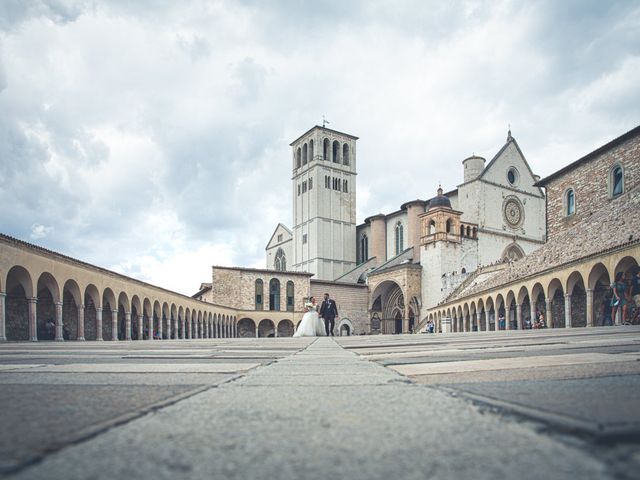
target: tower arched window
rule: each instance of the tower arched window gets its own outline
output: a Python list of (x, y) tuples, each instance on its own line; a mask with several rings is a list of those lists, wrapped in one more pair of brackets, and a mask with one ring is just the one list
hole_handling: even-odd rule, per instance
[(624, 173), (623, 169), (621, 165), (615, 165), (611, 171), (610, 186), (611, 184), (611, 196), (616, 197), (624, 192)]
[(472, 227), (468, 226), (466, 228), (466, 235), (467, 237), (471, 237), (471, 228)]
[(332, 160), (335, 164), (340, 162), (340, 157), (339, 159), (340, 153), (340, 144), (336, 139), (333, 143), (332, 148)]
[(299, 146), (296, 152), (296, 168), (299, 168), (301, 165), (301, 149)]
[(368, 237), (366, 234), (362, 234), (360, 241), (361, 261), (362, 262), (366, 262), (368, 259)]
[(327, 161), (329, 159), (330, 149), (330, 143), (329, 139), (325, 138), (323, 142), (323, 160)]
[(434, 220), (431, 220), (429, 224), (429, 235), (432, 235), (436, 233), (436, 225)]
[(573, 189), (569, 189), (566, 193), (565, 198), (565, 207), (566, 205), (565, 212), (568, 217), (569, 216), (575, 214), (575, 193)]
[(343, 151), (342, 156), (344, 166), (345, 165), (349, 165), (350, 163), (349, 150), (349, 146), (346, 142), (343, 146)]
[(294, 284), (292, 281), (288, 281), (286, 285), (286, 295), (287, 297), (286, 310), (292, 312), (294, 311)]
[(302, 165), (306, 165), (308, 161), (308, 147), (306, 143), (305, 143), (302, 148)]
[(274, 263), (274, 269), (277, 271), (286, 271), (286, 257), (284, 252), (282, 248), (278, 248), (278, 249), (275, 256)]
[(309, 142), (309, 161), (313, 161), (314, 157), (314, 142), (312, 138)]
[(446, 233), (452, 233), (452, 223), (451, 219), (447, 219), (446, 224)]
[(460, 236), (463, 237), (465, 236), (465, 228), (462, 224), (460, 227)]
[(280, 283), (278, 279), (272, 278), (269, 283), (269, 309), (272, 311), (280, 311)]
[(260, 278), (255, 281), (255, 310), (263, 310), (263, 282)]
[(403, 242), (403, 227), (402, 223), (398, 222), (396, 225), (395, 230), (395, 251), (396, 255), (400, 254), (404, 249)]

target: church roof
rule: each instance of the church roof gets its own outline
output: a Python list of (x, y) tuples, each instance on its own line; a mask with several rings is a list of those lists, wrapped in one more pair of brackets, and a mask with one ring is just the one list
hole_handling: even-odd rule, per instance
[(450, 199), (444, 195), (441, 187), (439, 187), (437, 191), (437, 196), (429, 200), (427, 210), (428, 211), (435, 208), (440, 207), (452, 208)]
[(324, 131), (333, 133), (337, 134), (356, 140), (360, 138), (355, 136), (342, 132), (328, 128), (317, 125), (316, 125), (310, 129), (306, 132), (301, 135), (292, 142), (291, 141), (290, 146), (292, 146), (302, 138), (309, 134), (311, 132), (315, 129), (320, 129)]

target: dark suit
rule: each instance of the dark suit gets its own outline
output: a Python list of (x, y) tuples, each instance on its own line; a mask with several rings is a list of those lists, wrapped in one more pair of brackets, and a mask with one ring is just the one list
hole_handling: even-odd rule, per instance
[(333, 299), (329, 299), (322, 302), (319, 314), (324, 320), (327, 337), (328, 335), (334, 336), (333, 330), (335, 325), (335, 318), (338, 314), (337, 305)]

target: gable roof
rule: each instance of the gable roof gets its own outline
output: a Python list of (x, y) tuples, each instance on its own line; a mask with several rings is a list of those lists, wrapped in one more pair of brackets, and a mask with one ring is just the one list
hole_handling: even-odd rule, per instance
[(640, 126), (638, 126), (620, 136), (573, 162), (553, 173), (543, 179), (538, 181), (535, 185), (540, 187), (544, 187), (552, 180), (568, 171), (573, 169), (593, 159), (599, 155), (609, 150), (630, 139), (640, 135)]
[[(492, 166), (512, 143), (516, 149), (518, 153), (521, 157), (528, 171), (532, 178), (536, 179), (536, 175), (533, 172), (524, 154), (520, 148), (515, 138), (511, 134), (511, 130), (509, 130), (506, 143), (502, 147), (485, 167), (480, 175), (477, 179), (482, 179)], [(538, 183), (534, 183), (533, 186), (537, 187), (541, 195), (543, 194)]]
[(269, 246), (273, 240), (279, 228), (282, 227), (288, 234), (292, 236), (292, 231), (282, 223), (278, 223), (274, 231), (270, 237), (268, 242), (264, 250), (268, 249)]

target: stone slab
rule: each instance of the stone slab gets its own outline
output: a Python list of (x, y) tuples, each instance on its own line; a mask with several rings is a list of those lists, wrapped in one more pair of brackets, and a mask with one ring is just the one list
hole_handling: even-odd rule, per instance
[(163, 363), (147, 363), (143, 364), (135, 363), (101, 363), (95, 364), (73, 363), (74, 364), (34, 366), (28, 370), (32, 372), (45, 373), (49, 372), (62, 373), (178, 373), (227, 373), (244, 372), (256, 367), (260, 363), (177, 363), (173, 364)]

